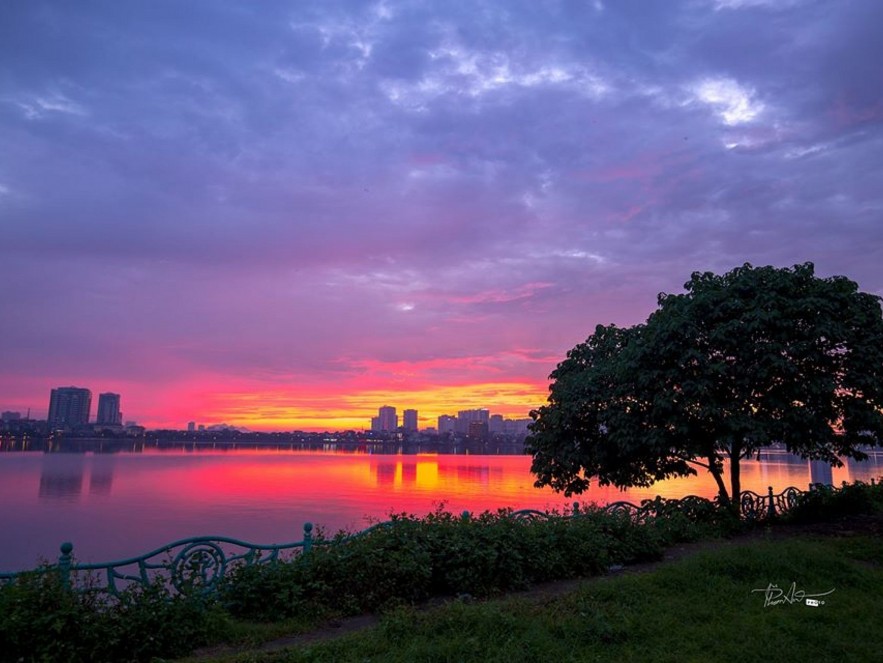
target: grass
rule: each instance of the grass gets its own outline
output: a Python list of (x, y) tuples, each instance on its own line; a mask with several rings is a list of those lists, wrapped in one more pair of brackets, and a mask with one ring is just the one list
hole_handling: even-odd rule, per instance
[[(211, 660), (244, 663), (291, 663), (305, 661), (404, 661), (433, 662), (604, 661), (879, 661), (883, 650), (883, 619), (879, 616), (883, 581), (883, 538), (863, 537), (773, 540), (726, 546), (657, 569), (649, 573), (597, 579), (566, 595), (546, 600), (514, 598), (476, 603), (456, 602), (428, 611), (400, 607), (386, 614), (377, 627), (339, 639), (303, 648), (268, 654), (253, 653)], [(751, 592), (773, 583), (786, 588), (793, 583), (809, 594), (835, 589), (820, 608), (798, 603), (764, 607), (764, 592)]]

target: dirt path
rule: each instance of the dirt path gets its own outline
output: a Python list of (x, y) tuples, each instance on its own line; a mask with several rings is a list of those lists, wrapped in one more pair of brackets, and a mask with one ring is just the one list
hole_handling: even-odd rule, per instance
[[(883, 513), (874, 515), (849, 517), (836, 522), (805, 525), (786, 525), (771, 527), (761, 527), (728, 539), (714, 539), (676, 545), (665, 550), (662, 560), (625, 566), (614, 566), (604, 575), (562, 580), (539, 584), (523, 591), (507, 593), (506, 597), (520, 597), (537, 600), (550, 600), (573, 591), (584, 585), (613, 576), (646, 573), (665, 565), (700, 553), (760, 540), (775, 540), (801, 536), (851, 536), (860, 535), (883, 536)], [(195, 661), (206, 658), (250, 652), (270, 652), (292, 647), (304, 646), (340, 637), (378, 625), (380, 617), (374, 614), (369, 614), (335, 620), (315, 630), (269, 641), (257, 646), (243, 647), (220, 645), (198, 650), (184, 660)], [(453, 599), (433, 599), (422, 605), (417, 609), (431, 609)]]

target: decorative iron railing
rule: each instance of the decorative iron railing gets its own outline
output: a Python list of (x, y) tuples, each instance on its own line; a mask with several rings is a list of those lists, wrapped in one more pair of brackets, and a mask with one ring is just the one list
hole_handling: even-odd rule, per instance
[[(280, 544), (255, 544), (228, 537), (196, 537), (178, 540), (140, 556), (106, 563), (74, 563), (72, 542), (61, 543), (57, 565), (40, 567), (36, 572), (57, 571), (65, 584), (86, 591), (100, 591), (115, 596), (134, 583), (144, 586), (161, 579), (176, 592), (182, 594), (209, 593), (215, 590), (228, 571), (235, 567), (271, 563), (309, 554), (316, 545), (337, 545), (368, 534), (376, 529), (395, 526), (396, 520), (376, 524), (351, 535), (319, 540), (314, 539), (312, 523), (304, 523), (302, 540)], [(645, 500), (639, 505), (625, 501), (617, 501), (600, 508), (573, 503), (571, 513), (558, 514), (528, 509), (508, 513), (507, 517), (518, 520), (574, 518), (587, 514), (600, 512), (625, 517), (638, 525), (679, 512), (694, 521), (716, 508), (714, 501), (692, 495), (675, 500), (662, 499)], [(744, 490), (739, 501), (740, 514), (745, 521), (754, 522), (771, 519), (792, 509), (807, 492), (791, 486), (776, 494), (770, 486), (766, 495)], [(23, 573), (0, 573), (0, 583), (10, 582)], [(472, 516), (465, 510), (460, 517), (467, 520)], [(820, 488), (811, 484), (810, 491)]]

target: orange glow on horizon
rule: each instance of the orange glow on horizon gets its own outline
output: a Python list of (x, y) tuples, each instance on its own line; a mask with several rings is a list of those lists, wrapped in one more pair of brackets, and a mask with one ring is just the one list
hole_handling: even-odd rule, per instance
[(187, 390), (177, 395), (172, 420), (144, 421), (147, 426), (153, 428), (183, 428), (183, 422), (192, 421), (208, 425), (222, 423), (257, 431), (336, 431), (369, 429), (371, 417), (376, 416), (378, 408), (384, 405), (396, 406), (400, 419), (404, 409), (417, 409), (419, 414), (418, 424), (421, 429), (436, 426), (438, 416), (444, 414), (455, 415), (460, 410), (484, 408), (510, 419), (529, 418), (529, 411), (538, 407), (547, 399), (547, 385), (524, 382), (491, 382), (477, 384), (418, 388), (412, 389), (395, 387), (367, 389), (345, 393), (326, 387), (301, 388), (253, 389), (243, 388), (193, 391)]

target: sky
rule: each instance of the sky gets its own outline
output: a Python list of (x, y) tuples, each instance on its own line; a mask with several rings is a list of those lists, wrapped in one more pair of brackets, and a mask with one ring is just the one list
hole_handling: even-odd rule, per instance
[(876, 0), (634, 0), (304, 1), (16, 0), (0, 3), (0, 408), (45, 419), (51, 387), (78, 385), (99, 392), (121, 393), (124, 418), (153, 428), (224, 422), (258, 431), (364, 429), (380, 405), (419, 409), (421, 427), (443, 414), (480, 406), (514, 419), (545, 402), (550, 371), (599, 324), (636, 325), (655, 309), (658, 292), (679, 293), (694, 270), (722, 273), (746, 262), (783, 267), (811, 260), (820, 276), (846, 274), (865, 291), (883, 295), (883, 3)]

